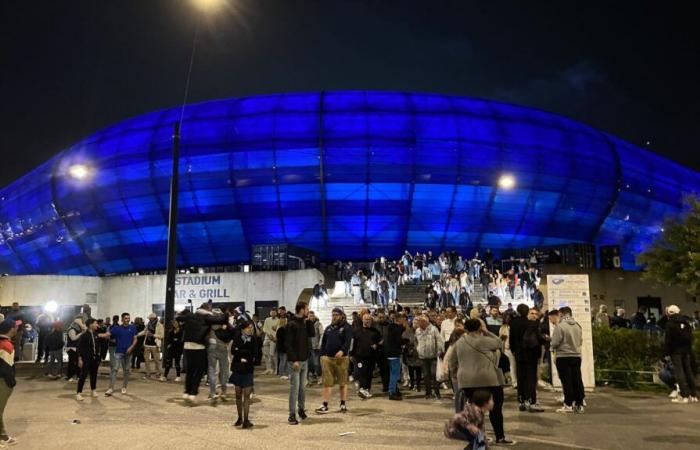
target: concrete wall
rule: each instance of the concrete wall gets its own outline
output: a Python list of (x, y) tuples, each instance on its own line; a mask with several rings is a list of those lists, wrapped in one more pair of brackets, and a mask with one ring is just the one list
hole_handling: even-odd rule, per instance
[[(0, 277), (0, 305), (9, 306), (15, 301), (24, 306), (42, 306), (50, 301), (54, 301), (59, 305), (82, 305), (95, 299), (100, 303), (101, 279), (97, 277), (77, 276), (62, 276), (30, 275), (32, 276)], [(92, 311), (97, 312), (97, 306), (91, 303)]]
[[(9, 306), (14, 300), (25, 306), (42, 306), (52, 299), (60, 305), (82, 305), (90, 293), (97, 296), (97, 303), (92, 306), (93, 315), (102, 317), (128, 312), (133, 316), (145, 316), (152, 311), (152, 304), (164, 304), (165, 290), (165, 275), (150, 275), (145, 276), (90, 277), (70, 276), (24, 276), (0, 278), (0, 305)], [(178, 275), (176, 305), (185, 306), (190, 298), (196, 306), (211, 299), (215, 302), (245, 302), (247, 310), (254, 311), (255, 301), (276, 301), (288, 308), (293, 308), (302, 290), (312, 286), (324, 276), (315, 269), (285, 272), (263, 272)]]
[[(587, 271), (567, 266), (552, 266), (545, 267), (545, 272), (549, 274), (562, 274), (585, 273), (589, 275), (592, 310), (597, 311), (600, 304), (606, 304), (611, 312), (614, 305), (619, 304), (626, 309), (628, 318), (637, 310), (637, 298), (650, 296), (661, 298), (662, 308), (672, 304), (678, 305), (684, 313), (689, 315), (696, 310), (700, 310), (700, 306), (694, 298), (687, 294), (683, 288), (677, 287), (657, 286), (641, 281), (642, 272), (628, 272), (620, 270), (601, 270)], [(542, 291), (546, 296), (546, 290), (543, 286)], [(547, 281), (543, 276), (543, 282)]]

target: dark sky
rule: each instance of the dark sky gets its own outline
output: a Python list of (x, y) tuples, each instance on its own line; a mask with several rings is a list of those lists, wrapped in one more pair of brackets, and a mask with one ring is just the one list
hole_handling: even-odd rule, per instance
[[(699, 30), (690, 2), (625, 1), (567, 1), (365, 0), (228, 0), (236, 7), (208, 20), (202, 30), (192, 80), (191, 101), (277, 92), (352, 89), (377, 89), (432, 92), (482, 97), (532, 106), (569, 116), (642, 145), (649, 139), (653, 150), (700, 171), (700, 106)], [(4, 186), (90, 132), (123, 119), (180, 103), (197, 14), (187, 0), (1, 1), (0, 132), (0, 186)]]

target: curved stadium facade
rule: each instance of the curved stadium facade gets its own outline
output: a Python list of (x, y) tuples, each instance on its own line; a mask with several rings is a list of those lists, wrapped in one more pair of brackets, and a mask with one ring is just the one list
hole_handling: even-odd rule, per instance
[[(700, 191), (700, 174), (590, 127), (559, 116), (531, 109), (479, 99), (410, 93), (353, 91), (272, 95), (209, 102), (187, 106), (182, 128), (180, 196), (179, 263), (183, 266), (218, 266), (250, 260), (251, 245), (284, 242), (315, 250), (325, 259), (363, 260), (382, 255), (397, 256), (404, 251), (454, 249), (465, 254), (476, 249), (507, 249), (579, 243), (620, 245), (623, 267), (634, 268), (634, 256), (659, 233), (663, 216), (680, 211), (683, 193)], [(0, 272), (12, 274), (108, 274), (161, 269), (165, 266), (172, 129), (180, 111), (178, 107), (126, 120), (89, 136), (0, 191)], [(79, 180), (68, 174), (77, 163), (90, 167), (90, 176)], [(514, 189), (499, 189), (498, 178), (507, 172), (517, 179)]]

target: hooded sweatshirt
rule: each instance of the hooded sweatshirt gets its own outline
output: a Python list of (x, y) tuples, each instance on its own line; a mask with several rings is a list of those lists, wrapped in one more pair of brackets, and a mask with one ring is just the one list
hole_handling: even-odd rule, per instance
[(582, 335), (582, 328), (572, 317), (568, 316), (563, 319), (554, 329), (552, 333), (550, 347), (556, 354), (557, 358), (570, 357), (581, 357)]

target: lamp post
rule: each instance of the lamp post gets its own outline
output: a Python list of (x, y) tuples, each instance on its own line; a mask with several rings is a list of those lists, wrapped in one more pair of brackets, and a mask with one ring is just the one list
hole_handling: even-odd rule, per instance
[(172, 171), (170, 187), (170, 192), (168, 226), (168, 239), (167, 256), (165, 306), (164, 317), (166, 334), (163, 347), (167, 349), (167, 332), (171, 329), (175, 310), (175, 284), (177, 269), (177, 237), (179, 186), (179, 166), (181, 131), (181, 127), (187, 102), (200, 25), (204, 14), (212, 12), (219, 8), (226, 0), (192, 0), (192, 4), (199, 9), (196, 27), (194, 33), (188, 70), (185, 84), (183, 100), (178, 120), (174, 124), (172, 140)]

